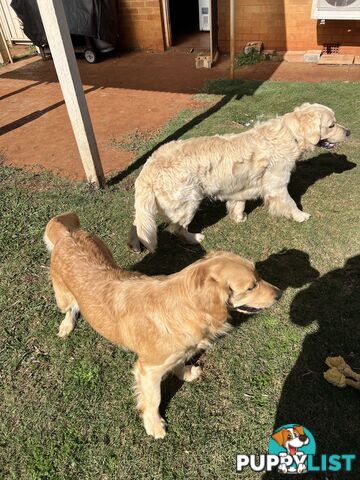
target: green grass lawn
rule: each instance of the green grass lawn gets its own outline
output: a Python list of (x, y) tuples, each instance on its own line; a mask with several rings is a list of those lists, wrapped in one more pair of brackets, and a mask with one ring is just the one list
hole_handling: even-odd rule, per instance
[[(255, 121), (282, 114), (305, 101), (323, 103), (335, 109), (338, 121), (352, 130), (350, 140), (332, 153), (316, 150), (311, 161), (301, 164), (293, 175), (290, 189), (294, 197), (312, 217), (305, 225), (270, 217), (259, 203), (250, 203), (248, 222), (236, 226), (226, 217), (223, 205), (205, 203), (194, 220), (191, 230), (203, 230), (207, 237), (201, 247), (184, 246), (164, 232), (159, 232), (159, 250), (153, 255), (134, 256), (126, 247), (127, 234), (132, 222), (134, 193), (133, 183), (139, 171), (133, 167), (104, 191), (97, 191), (44, 174), (32, 174), (0, 166), (0, 316), (1, 342), (0, 346), (1, 404), (0, 433), (0, 479), (199, 479), (262, 478), (251, 471), (235, 474), (235, 453), (265, 453), (273, 429), (287, 423), (302, 423), (314, 433), (320, 453), (355, 453), (359, 455), (360, 403), (359, 392), (334, 388), (323, 380), (324, 362), (326, 355), (343, 355), (354, 368), (360, 368), (360, 302), (359, 167), (355, 168), (360, 159), (360, 84), (349, 83), (303, 84), (240, 82), (231, 83), (219, 81), (208, 85), (204, 93), (197, 97), (203, 107), (196, 111), (185, 111), (169, 123), (155, 140), (150, 136), (149, 148), (174, 135), (183, 134), (184, 138), (206, 134), (244, 131)], [(80, 318), (73, 333), (64, 341), (55, 336), (62, 316), (57, 310), (48, 277), (49, 259), (42, 242), (44, 227), (51, 216), (69, 210), (77, 212), (84, 228), (99, 235), (110, 246), (120, 266), (153, 274), (175, 272), (213, 249), (226, 249), (253, 259), (264, 277), (286, 290), (282, 302), (258, 316), (235, 319), (236, 327), (230, 335), (221, 339), (198, 360), (204, 367), (203, 377), (197, 382), (181, 385), (171, 377), (164, 382), (162, 411), (168, 423), (168, 434), (162, 442), (147, 437), (134, 408), (132, 369), (134, 354), (122, 351), (101, 338)], [(327, 478), (360, 478), (360, 458), (355, 465), (356, 473)], [(132, 143), (133, 150), (144, 154), (143, 144), (138, 150)]]

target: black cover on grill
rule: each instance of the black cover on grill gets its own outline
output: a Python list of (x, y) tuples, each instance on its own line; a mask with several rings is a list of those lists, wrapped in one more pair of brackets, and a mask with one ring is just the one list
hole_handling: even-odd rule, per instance
[[(76, 35), (81, 35), (95, 38), (103, 40), (116, 45), (118, 35), (117, 24), (117, 9), (116, 0), (63, 0), (64, 7), (69, 27), (70, 33)], [(22, 22), (24, 31), (27, 36), (35, 45), (40, 46), (47, 44), (45, 33), (37, 4), (37, 0), (12, 0), (11, 6), (14, 10)]]

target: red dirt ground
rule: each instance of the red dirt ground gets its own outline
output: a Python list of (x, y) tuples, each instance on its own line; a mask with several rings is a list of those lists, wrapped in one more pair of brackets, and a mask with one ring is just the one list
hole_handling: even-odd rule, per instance
[[(133, 159), (133, 153), (113, 149), (110, 144), (111, 137), (120, 138), (136, 130), (157, 130), (184, 108), (197, 107), (192, 95), (199, 91), (206, 79), (228, 78), (228, 58), (223, 56), (216, 68), (196, 70), (194, 64), (194, 55), (168, 52), (163, 54), (133, 53), (107, 59), (95, 65), (87, 64), (83, 59), (78, 62), (103, 165), (106, 174), (124, 169)], [(24, 60), (0, 69), (0, 149), (5, 155), (5, 164), (32, 169), (45, 168), (67, 178), (83, 179), (84, 175), (81, 163), (52, 61), (43, 62), (39, 57)], [(265, 62), (260, 64), (244, 67), (236, 72), (236, 77), (261, 80), (322, 81), (335, 80), (360, 81), (360, 66), (333, 67), (304, 64)]]

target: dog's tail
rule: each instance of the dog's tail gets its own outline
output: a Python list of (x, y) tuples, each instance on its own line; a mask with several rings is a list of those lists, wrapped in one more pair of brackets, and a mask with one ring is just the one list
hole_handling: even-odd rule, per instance
[(135, 217), (134, 226), (136, 226), (136, 233), (141, 244), (151, 252), (155, 251), (157, 244), (157, 234), (156, 215), (158, 211), (155, 194), (151, 188), (147, 185), (142, 185), (138, 183), (136, 190), (135, 203)]
[(60, 239), (74, 231), (78, 230), (80, 227), (80, 222), (78, 217), (75, 213), (69, 212), (53, 217), (47, 224), (43, 238), (47, 250), (51, 253), (55, 245)]

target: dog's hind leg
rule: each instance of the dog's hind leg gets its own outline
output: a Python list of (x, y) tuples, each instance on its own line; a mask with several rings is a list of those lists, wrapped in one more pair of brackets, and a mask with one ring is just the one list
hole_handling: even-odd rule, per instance
[(75, 327), (76, 319), (79, 313), (79, 309), (77, 304), (72, 304), (70, 308), (67, 311), (64, 319), (61, 323), (59, 327), (58, 335), (61, 339), (65, 337), (71, 333)]
[(191, 244), (199, 244), (205, 238), (203, 234), (199, 233), (192, 233), (187, 230), (187, 229), (180, 225), (175, 223), (170, 223), (165, 230), (183, 239), (186, 243)]
[(141, 243), (139, 238), (137, 234), (137, 231), (135, 223), (134, 223), (131, 228), (129, 234), (127, 244), (130, 249), (131, 250), (135, 253), (141, 253)]
[(205, 238), (203, 234), (199, 233), (192, 233), (188, 231), (188, 227), (193, 219), (203, 197), (196, 192), (193, 192), (193, 196), (185, 203), (181, 203), (176, 210), (170, 211), (166, 211), (164, 216), (168, 219), (169, 223), (166, 230), (179, 237), (188, 244), (199, 244)]
[(59, 337), (63, 338), (71, 333), (75, 326), (76, 319), (79, 312), (79, 308), (77, 303), (75, 299), (69, 290), (65, 286), (61, 281), (55, 280), (53, 277), (52, 281), (56, 299), (57, 305), (61, 312), (65, 313), (65, 317), (61, 323), (59, 327), (58, 334)]
[(138, 401), (137, 406), (141, 413), (147, 434), (152, 436), (156, 439), (164, 438), (166, 434), (165, 423), (160, 415), (159, 410), (161, 399), (161, 390), (160, 386), (162, 378), (168, 370), (168, 366), (151, 366), (143, 364), (139, 359), (135, 365), (134, 371), (135, 381), (135, 389)]
[(246, 203), (245, 201), (227, 201), (226, 204), (227, 210), (230, 218), (236, 223), (240, 223), (246, 221), (248, 215), (244, 212)]
[(193, 381), (197, 379), (201, 376), (202, 371), (201, 367), (193, 365), (186, 365), (182, 363), (178, 365), (173, 369), (173, 373), (181, 380), (186, 381), (184, 382), (189, 382)]

